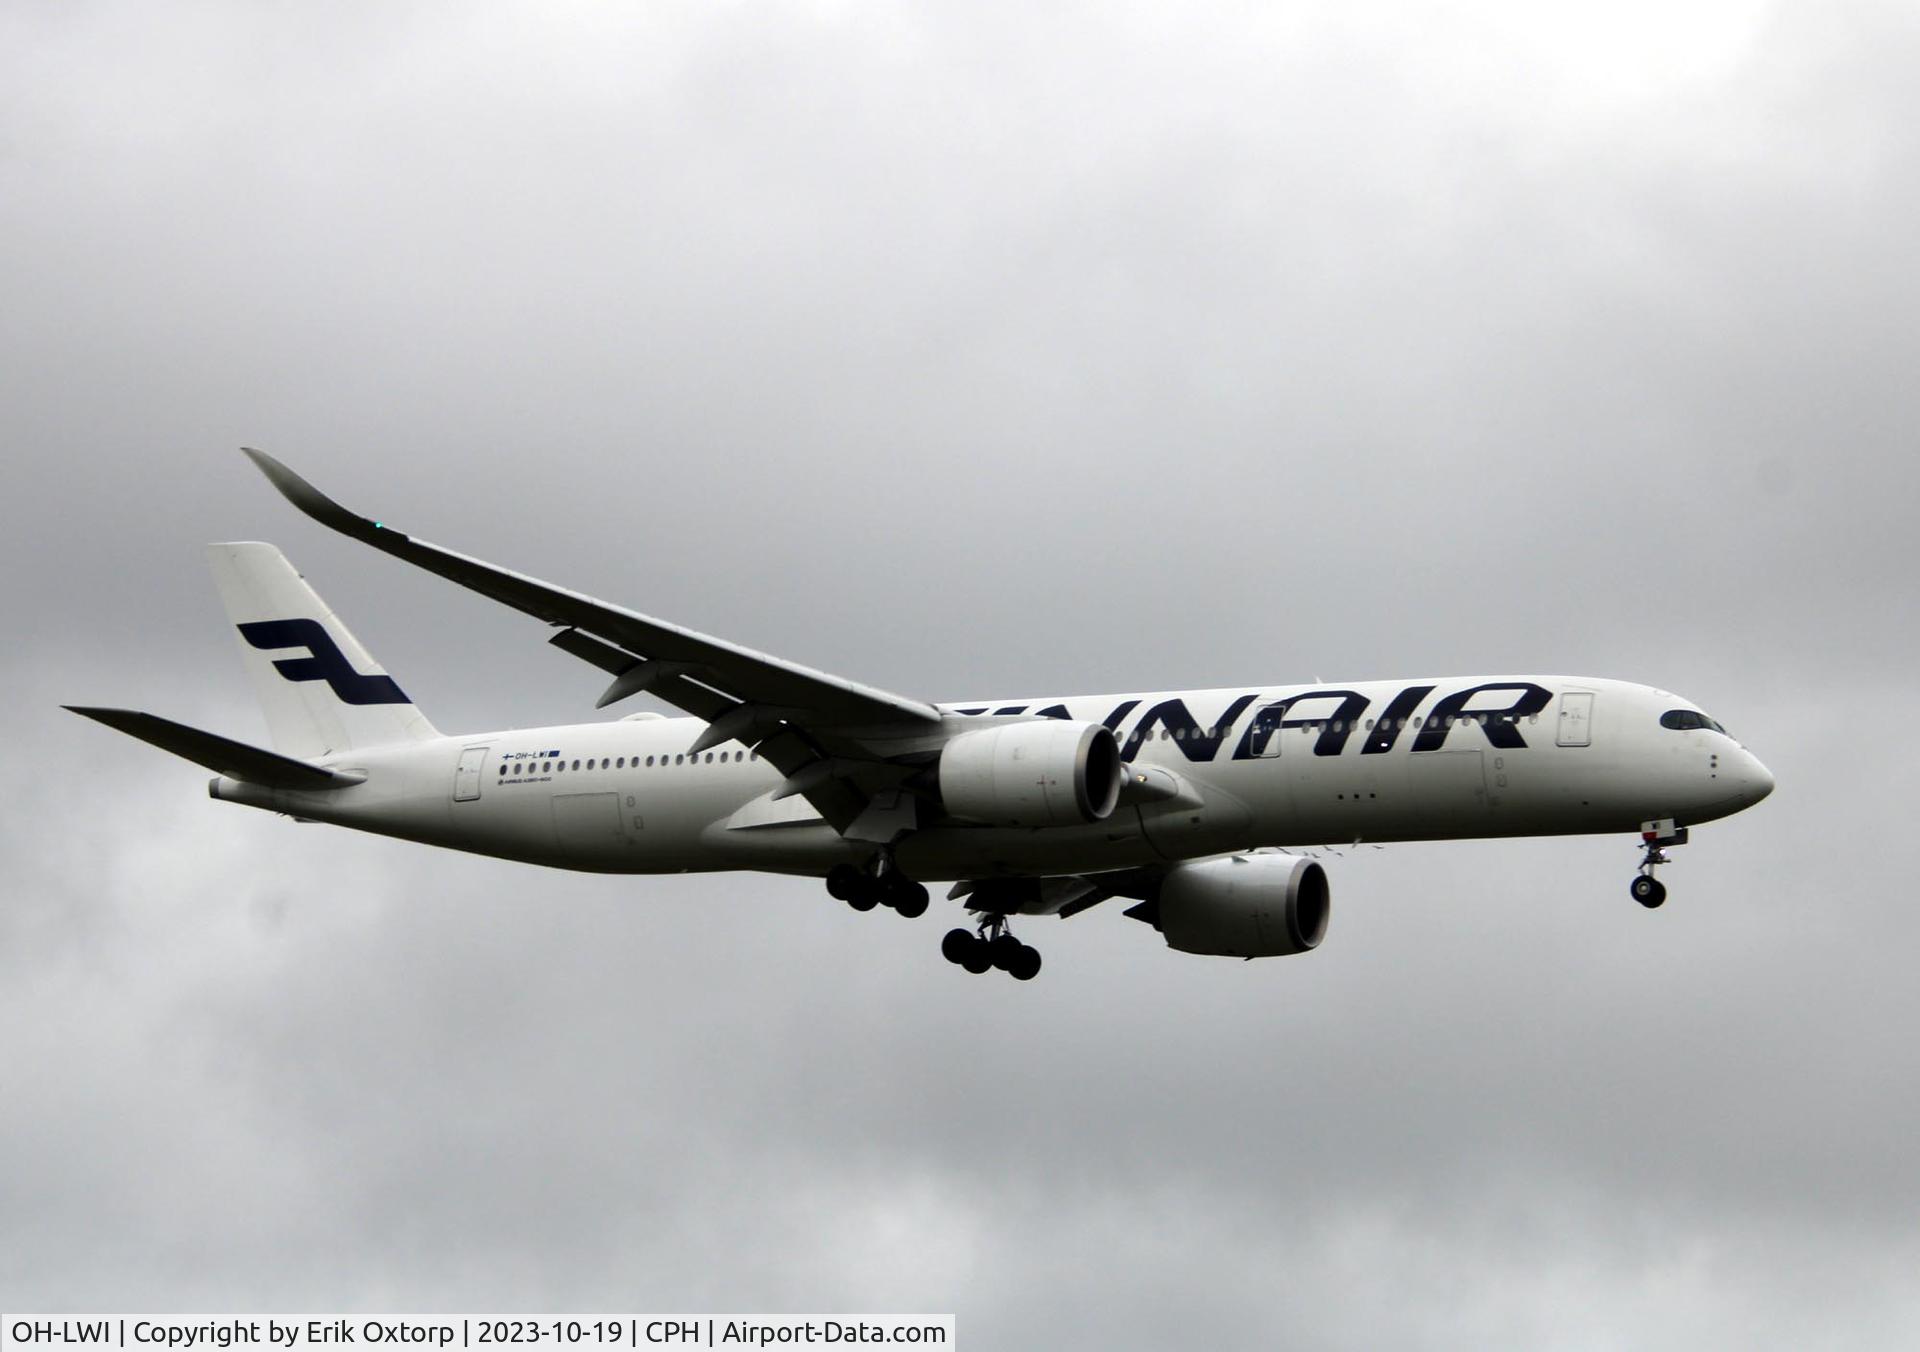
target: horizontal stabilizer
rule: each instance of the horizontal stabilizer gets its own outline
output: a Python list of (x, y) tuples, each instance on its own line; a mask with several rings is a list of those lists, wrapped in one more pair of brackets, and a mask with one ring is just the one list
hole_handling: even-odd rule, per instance
[(142, 712), (110, 708), (62, 706), (70, 710), (233, 779), (272, 788), (298, 790), (324, 790), (344, 788), (364, 781), (364, 775), (330, 770)]

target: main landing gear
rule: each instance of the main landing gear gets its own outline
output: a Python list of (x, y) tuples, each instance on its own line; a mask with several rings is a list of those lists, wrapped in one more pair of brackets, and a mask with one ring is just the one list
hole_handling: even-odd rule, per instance
[(898, 871), (887, 856), (877, 856), (867, 870), (845, 863), (835, 865), (826, 876), (826, 887), (831, 896), (847, 902), (856, 911), (869, 911), (880, 905), (888, 906), (905, 918), (917, 918), (929, 908), (929, 894), (926, 888)]
[(975, 974), (981, 974), (992, 968), (997, 968), (1022, 981), (1032, 980), (1041, 969), (1042, 959), (1038, 950), (1020, 941), (1008, 930), (1006, 916), (992, 915), (981, 921), (975, 933), (963, 928), (953, 928), (942, 939), (942, 952), (947, 960)]
[[(863, 867), (848, 863), (836, 864), (825, 877), (828, 893), (864, 913), (884, 904), (906, 918), (917, 918), (929, 908), (929, 894), (926, 887), (902, 874), (884, 850)], [(1006, 914), (990, 913), (980, 919), (975, 931), (956, 927), (944, 936), (941, 947), (947, 960), (977, 975), (996, 967), (1023, 982), (1033, 979), (1043, 966), (1040, 952), (1011, 935)]]
[(1644, 850), (1638, 873), (1630, 885), (1630, 895), (1648, 909), (1658, 908), (1666, 900), (1667, 889), (1655, 876), (1656, 867), (1671, 861), (1664, 847), (1684, 845), (1688, 838), (1687, 829), (1676, 825), (1671, 818), (1643, 823), (1642, 838)]

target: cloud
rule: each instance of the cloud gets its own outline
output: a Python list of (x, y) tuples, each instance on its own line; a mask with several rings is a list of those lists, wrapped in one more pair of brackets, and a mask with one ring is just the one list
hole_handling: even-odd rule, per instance
[[(0, 535), (9, 648), (0, 1007), (0, 1288), (16, 1306), (955, 1310), (969, 1343), (1152, 1346), (1911, 1342), (1912, 928), (1899, 841), (1914, 785), (1895, 736), (1912, 662), (1911, 268), (1911, 25), (1896, 8), (1641, 7), (1576, 21), (1516, 7), (1341, 17), (1305, 8), (1078, 8), (346, 7), (308, 14), (89, 5), (6, 16), (0, 182), (10, 529)], [(264, 443), (346, 502), (468, 551), (849, 676), (930, 698), (1502, 669), (1587, 670), (1679, 688), (1747, 738), (1781, 780), (1762, 809), (1695, 833), (1655, 914), (1626, 899), (1632, 841), (1589, 839), (1400, 846), (1328, 860), (1338, 898), (1329, 943), (1310, 957), (1252, 965), (1183, 958), (1112, 907), (1026, 929), (1048, 962), (1032, 985), (960, 976), (934, 950), (944, 920), (851, 914), (802, 879), (573, 877), (290, 823), (206, 800), (199, 774), (57, 711), (58, 702), (127, 703), (254, 740), (262, 735), (197, 557), (203, 540), (274, 537), (447, 729), (581, 719), (599, 684), (517, 617), (309, 527), (231, 449)]]

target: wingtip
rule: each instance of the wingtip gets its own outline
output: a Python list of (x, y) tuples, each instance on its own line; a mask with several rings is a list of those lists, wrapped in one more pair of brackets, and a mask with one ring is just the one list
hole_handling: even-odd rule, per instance
[(318, 492), (303, 479), (274, 457), (258, 449), (242, 446), (241, 450), (282, 494), (297, 502), (297, 494), (303, 491), (310, 494)]
[(330, 527), (348, 534), (359, 535), (379, 529), (377, 524), (343, 507), (274, 457), (251, 447), (241, 447), (242, 451), (289, 502), (304, 513)]
[(63, 705), (59, 706), (69, 712), (120, 730), (124, 730), (124, 724), (139, 717), (136, 711), (112, 707)]
[(304, 499), (326, 499), (309, 483), (274, 457), (254, 448), (242, 446), (241, 450), (281, 493), (306, 511)]

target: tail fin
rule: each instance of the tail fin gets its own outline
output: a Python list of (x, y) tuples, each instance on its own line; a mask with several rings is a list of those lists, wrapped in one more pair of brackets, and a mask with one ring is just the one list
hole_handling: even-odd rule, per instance
[(288, 756), (311, 759), (352, 749), (430, 739), (440, 735), (274, 546), (262, 542), (212, 544), (206, 552), (224, 604), (237, 629), (242, 653), (265, 714), (274, 747)]

